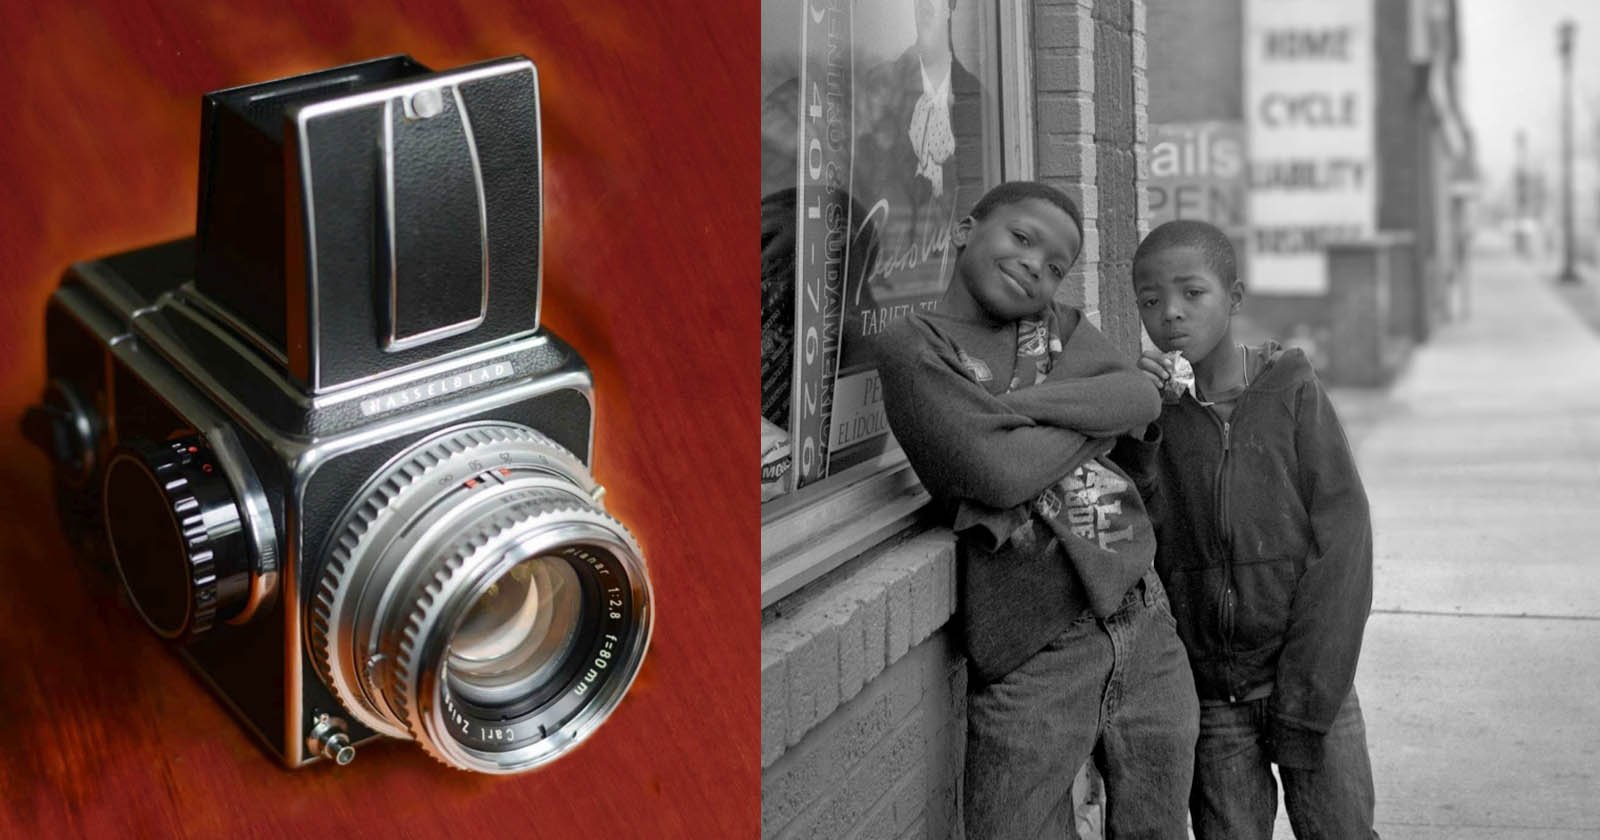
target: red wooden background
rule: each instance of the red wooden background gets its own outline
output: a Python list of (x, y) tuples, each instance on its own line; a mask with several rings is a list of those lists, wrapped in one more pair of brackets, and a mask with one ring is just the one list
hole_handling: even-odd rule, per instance
[[(321, 3), (308, 0), (4, 2), (0, 11), (0, 305), (0, 837), (266, 837), (373, 836), (726, 838), (758, 836), (758, 519), (753, 408), (756, 404), (757, 3), (606, 3), (593, 0)], [(656, 639), (638, 683), (611, 720), (574, 755), (531, 774), (498, 779), (446, 769), (403, 741), (364, 746), (347, 768), (282, 769), (90, 573), (77, 568), (57, 530), (43, 458), (19, 440), (16, 418), (42, 387), (42, 314), (46, 298), (68, 262), (191, 233), (194, 224), (199, 100), (202, 92), (397, 52), (440, 69), (517, 52), (535, 59), (541, 73), (546, 178), (545, 321), (590, 360), (598, 386), (596, 469), (613, 511), (630, 524), (646, 549), (659, 602)]]

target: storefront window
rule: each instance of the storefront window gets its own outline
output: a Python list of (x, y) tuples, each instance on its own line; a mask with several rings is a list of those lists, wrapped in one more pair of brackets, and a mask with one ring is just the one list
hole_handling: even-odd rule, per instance
[(1002, 175), (1000, 67), (1004, 44), (997, 0), (767, 0), (763, 4), (762, 83), (762, 479), (764, 554), (771, 560), (770, 534), (779, 518), (814, 523), (801, 509), (850, 491), (856, 511), (906, 492), (915, 480), (879, 481), (880, 491), (861, 491), (862, 481), (905, 469), (885, 420), (870, 344), (893, 321), (937, 301), (950, 274), (952, 227)]

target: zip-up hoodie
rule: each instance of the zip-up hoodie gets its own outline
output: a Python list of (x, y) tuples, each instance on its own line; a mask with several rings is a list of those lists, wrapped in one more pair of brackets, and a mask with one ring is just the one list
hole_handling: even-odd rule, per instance
[(1158, 441), (1141, 444), (1135, 477), (1150, 499), (1158, 540), (1156, 568), (1167, 590), (1202, 700), (1235, 701), (1271, 688), (1269, 740), (1280, 764), (1312, 767), (1319, 760), (1321, 742), (1352, 686), (1372, 593), (1372, 544), (1368, 503), (1347, 440), (1327, 395), (1302, 351), (1271, 343), (1249, 350), (1250, 369), (1259, 369), (1226, 422), (1188, 393), (1165, 407), (1155, 427)]

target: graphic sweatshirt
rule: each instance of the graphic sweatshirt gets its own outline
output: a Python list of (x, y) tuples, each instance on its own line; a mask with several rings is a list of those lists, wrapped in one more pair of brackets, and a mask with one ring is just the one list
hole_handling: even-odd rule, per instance
[(1056, 305), (1039, 320), (997, 325), (934, 313), (915, 313), (887, 330), (876, 345), (890, 427), (926, 489), (953, 510), (952, 525), (958, 536), (959, 614), (969, 658), (979, 679), (992, 682), (1024, 662), (1086, 611), (1102, 617), (1114, 611), (1130, 587), (1150, 568), (1155, 549), (1151, 525), (1134, 483), (1109, 457), (1115, 437), (1155, 419), (1161, 407), (1156, 388), (1075, 309)]

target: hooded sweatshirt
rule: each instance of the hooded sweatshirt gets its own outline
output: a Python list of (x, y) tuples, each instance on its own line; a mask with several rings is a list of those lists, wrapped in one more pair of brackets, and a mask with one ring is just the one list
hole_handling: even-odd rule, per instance
[(1201, 702), (1230, 702), (1270, 695), (1269, 741), (1280, 764), (1311, 767), (1320, 755), (1320, 743), (1352, 686), (1372, 593), (1372, 542), (1368, 503), (1347, 440), (1327, 395), (1302, 351), (1270, 343), (1247, 351), (1247, 369), (1256, 371), (1226, 422), (1187, 392), (1165, 407), (1154, 429), (1156, 441), (1138, 445), (1132, 473), (1154, 495), (1151, 506), (1158, 538), (1157, 566), (1189, 654)]

